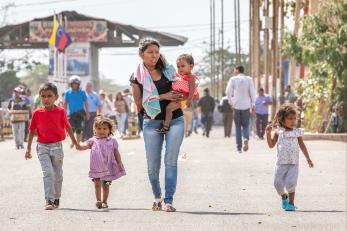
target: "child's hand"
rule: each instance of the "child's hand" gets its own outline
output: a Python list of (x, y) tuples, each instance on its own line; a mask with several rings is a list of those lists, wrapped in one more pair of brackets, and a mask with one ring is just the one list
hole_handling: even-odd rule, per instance
[(308, 164), (311, 169), (312, 167), (313, 169), (314, 165), (311, 159), (307, 159)]
[(267, 125), (265, 129), (266, 133), (271, 133), (272, 129), (272, 126), (271, 125)]
[(76, 145), (75, 143), (76, 150), (81, 150), (79, 151), (83, 150), (80, 144), (78, 142)]
[(29, 150), (28, 148), (25, 154), (25, 159), (27, 160), (32, 158), (31, 152), (30, 148)]
[(189, 109), (192, 105), (192, 100), (191, 99), (187, 99), (186, 102), (187, 109), (188, 107)]

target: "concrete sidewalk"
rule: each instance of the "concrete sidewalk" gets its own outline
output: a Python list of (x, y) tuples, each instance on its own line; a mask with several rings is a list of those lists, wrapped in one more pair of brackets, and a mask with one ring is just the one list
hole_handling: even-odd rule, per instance
[(152, 197), (147, 175), (143, 140), (120, 141), (120, 150), (127, 172), (126, 176), (114, 182), (111, 187), (109, 203), (110, 210), (96, 210), (93, 185), (88, 177), (89, 163), (89, 151), (81, 152), (69, 149), (69, 142), (64, 142), (65, 152), (63, 193), (61, 200), (61, 208), (53, 211), (43, 211), (44, 200), (41, 168), (34, 150), (34, 158), (28, 162), (24, 160), (24, 150), (14, 150), (13, 141), (0, 142), (1, 163), (0, 184), (0, 230), (85, 230), (200, 230), (346, 230), (346, 143), (327, 141), (306, 141), (308, 149), (315, 164), (315, 169), (309, 169), (302, 157), (297, 192), (296, 204), (300, 209), (296, 212), (284, 212), (280, 207), (280, 199), (276, 194), (272, 184), (275, 158), (275, 149), (270, 150), (264, 141), (250, 140), (250, 152), (239, 154), (235, 152), (235, 137), (224, 139), (220, 127), (212, 131), (210, 140), (198, 134), (184, 140), (181, 153), (187, 153), (186, 159), (179, 161), (179, 180), (174, 205), (179, 210), (175, 213), (151, 212)]

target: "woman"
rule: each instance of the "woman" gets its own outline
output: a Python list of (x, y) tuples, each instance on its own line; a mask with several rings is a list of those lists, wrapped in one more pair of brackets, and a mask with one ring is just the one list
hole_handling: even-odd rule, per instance
[(126, 102), (123, 97), (121, 92), (118, 92), (116, 95), (115, 103), (116, 113), (117, 111), (118, 130), (121, 135), (122, 136), (126, 135), (126, 124), (127, 114), (129, 110)]
[(28, 119), (29, 121), (29, 116), (28, 103), (24, 97), (20, 94), (22, 90), (20, 87), (16, 87), (13, 91), (13, 98), (11, 98), (8, 105), (8, 109), (11, 116), (12, 131), (15, 139), (16, 149), (24, 149), (23, 142), (24, 144), (25, 128), (25, 123)]
[(157, 211), (162, 209), (161, 189), (159, 179), (162, 148), (165, 139), (165, 153), (164, 157), (165, 169), (165, 195), (164, 199), (165, 207), (165, 211), (172, 212), (177, 210), (172, 206), (177, 180), (177, 161), (180, 148), (184, 135), (184, 122), (182, 109), (178, 109), (173, 112), (173, 119), (170, 124), (170, 130), (165, 134), (156, 133), (156, 130), (162, 126), (161, 124), (165, 119), (166, 108), (171, 101), (180, 101), (184, 98), (181, 94), (171, 91), (172, 82), (176, 80), (174, 68), (171, 66), (167, 66), (165, 59), (160, 53), (160, 47), (159, 42), (151, 38), (143, 38), (139, 44), (139, 54), (143, 62), (139, 64), (131, 79), (134, 98), (137, 107), (141, 109), (144, 114), (143, 131), (146, 153), (148, 174), (154, 196), (154, 200), (152, 210)]

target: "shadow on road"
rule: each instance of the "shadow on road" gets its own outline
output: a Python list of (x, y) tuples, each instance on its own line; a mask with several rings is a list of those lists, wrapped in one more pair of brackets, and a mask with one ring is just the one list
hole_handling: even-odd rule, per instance
[(236, 215), (267, 215), (264, 213), (245, 213), (229, 212), (219, 212), (197, 211), (176, 211), (176, 213), (180, 213), (196, 215), (225, 215), (229, 216)]
[[(101, 212), (120, 211), (151, 211), (151, 209), (141, 208), (118, 208), (98, 209), (84, 209), (66, 208), (59, 208), (58, 210), (70, 211), (85, 212)], [(222, 215), (227, 216), (246, 215), (267, 215), (264, 213), (247, 213), (227, 212), (216, 212), (210, 211), (212, 212), (206, 211), (176, 211), (176, 213), (188, 214), (197, 215)], [(339, 211), (342, 212), (344, 211)]]
[(296, 210), (296, 212), (301, 212), (308, 213), (312, 212), (310, 213), (343, 213), (347, 211), (333, 210)]

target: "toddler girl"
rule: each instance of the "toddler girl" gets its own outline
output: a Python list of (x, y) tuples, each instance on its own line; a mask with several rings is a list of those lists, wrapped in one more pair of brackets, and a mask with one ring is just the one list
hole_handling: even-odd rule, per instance
[[(96, 205), (98, 209), (104, 208), (108, 208), (107, 200), (109, 193), (109, 187), (112, 181), (117, 179), (125, 175), (125, 171), (118, 148), (118, 144), (116, 140), (112, 137), (114, 130), (114, 126), (112, 121), (108, 118), (101, 116), (96, 116), (94, 123), (94, 137), (90, 138), (85, 145), (81, 145), (80, 151), (81, 150), (91, 149), (90, 158), (90, 166), (89, 177), (91, 177), (95, 185)], [(102, 192), (102, 201), (101, 198), (101, 190)]]
[[(295, 211), (296, 207), (294, 205), (295, 189), (297, 184), (299, 164), (299, 147), (305, 156), (309, 166), (311, 169), (313, 167), (313, 163), (310, 158), (302, 137), (303, 133), (303, 129), (299, 128), (296, 128), (297, 118), (297, 112), (296, 107), (292, 104), (283, 104), (275, 116), (272, 126), (269, 124), (266, 128), (267, 143), (271, 149), (277, 144), (277, 160), (274, 181), (274, 185), (278, 193), (282, 198), (282, 208), (288, 211)], [(278, 127), (273, 137), (271, 135), (272, 127)]]
[[(172, 89), (173, 91), (181, 93), (186, 101), (185, 106), (189, 108), (192, 104), (192, 100), (196, 100), (199, 99), (198, 86), (198, 80), (196, 76), (191, 73), (194, 66), (194, 60), (192, 55), (187, 54), (183, 54), (178, 57), (176, 62), (178, 70), (177, 79), (172, 85)], [(162, 133), (166, 133), (169, 129), (169, 125), (172, 119), (172, 112), (182, 107), (181, 101), (171, 101), (166, 108), (166, 113), (165, 120), (162, 125), (163, 126), (155, 131)]]

